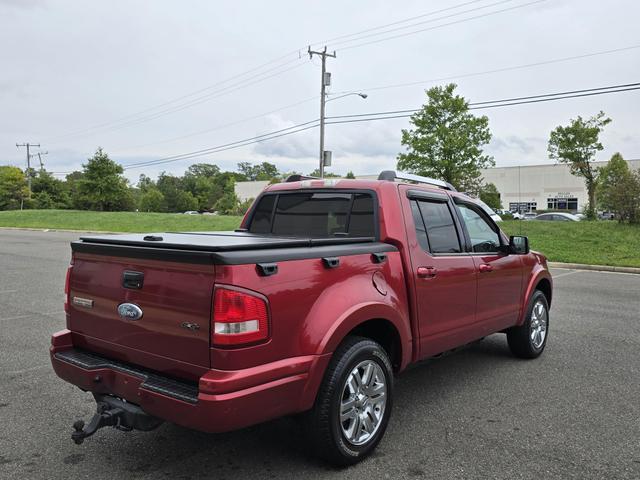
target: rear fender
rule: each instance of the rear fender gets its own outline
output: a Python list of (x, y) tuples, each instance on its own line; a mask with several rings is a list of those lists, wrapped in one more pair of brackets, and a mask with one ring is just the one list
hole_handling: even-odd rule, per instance
[(406, 307), (406, 298), (401, 304), (397, 295), (389, 289), (386, 296), (380, 295), (372, 286), (371, 275), (358, 275), (349, 279), (349, 291), (355, 292), (354, 296), (350, 296), (344, 285), (335, 285), (325, 290), (315, 304), (306, 320), (302, 336), (305, 342), (310, 342), (318, 356), (309, 373), (309, 380), (301, 399), (300, 410), (306, 410), (312, 407), (325, 372), (333, 353), (349, 333), (358, 326), (370, 320), (381, 319), (390, 323), (397, 331), (400, 342), (400, 361), (399, 370), (405, 369), (411, 358), (411, 335)]

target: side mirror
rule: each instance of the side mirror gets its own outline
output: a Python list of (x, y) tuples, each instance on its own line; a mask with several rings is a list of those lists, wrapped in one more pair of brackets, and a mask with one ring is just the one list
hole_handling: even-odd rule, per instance
[(511, 236), (509, 242), (509, 246), (512, 253), (517, 254), (528, 254), (530, 250), (529, 249), (529, 244), (528, 237), (524, 236)]

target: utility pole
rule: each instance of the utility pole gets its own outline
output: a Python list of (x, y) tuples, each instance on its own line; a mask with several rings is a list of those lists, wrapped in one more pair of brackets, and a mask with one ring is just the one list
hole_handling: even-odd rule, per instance
[(16, 147), (18, 148), (22, 147), (26, 147), (27, 169), (27, 177), (29, 194), (29, 198), (31, 198), (31, 185), (30, 164), (31, 156), (30, 151), (30, 147), (40, 147), (40, 144), (36, 144), (28, 143), (29, 142), (21, 144), (16, 143)]
[(320, 136), (319, 159), (319, 167), (320, 177), (324, 178), (324, 173), (325, 160), (324, 143), (325, 117), (326, 87), (330, 85), (330, 73), (326, 71), (326, 57), (336, 58), (336, 54), (334, 50), (333, 54), (327, 53), (327, 49), (326, 45), (322, 51), (312, 51), (310, 47), (308, 49), (308, 53), (311, 59), (315, 55), (320, 56), (322, 61), (321, 76), (320, 116)]
[(42, 159), (42, 155), (44, 155), (48, 154), (48, 151), (44, 151), (46, 152), (38, 152), (37, 155), (39, 159), (40, 166), (40, 170), (42, 170), (44, 169), (44, 165)]

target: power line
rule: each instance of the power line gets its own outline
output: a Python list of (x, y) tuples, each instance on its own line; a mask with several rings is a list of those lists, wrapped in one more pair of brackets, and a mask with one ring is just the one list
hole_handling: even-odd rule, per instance
[[(217, 153), (301, 132), (318, 126), (320, 120), (316, 119), (279, 130), (221, 145), (200, 150), (149, 161), (132, 164), (124, 165), (125, 169), (159, 165), (204, 156), (210, 154)], [(517, 98), (522, 100), (514, 102), (510, 99), (488, 101), (469, 103), (469, 109), (484, 109), (553, 101), (636, 90), (640, 90), (640, 82), (633, 83), (564, 92), (557, 92), (544, 95), (534, 95)], [(338, 119), (333, 121), (327, 121), (326, 124), (336, 124), (361, 122), (409, 117), (418, 110), (413, 109), (409, 110), (399, 110), (329, 117), (326, 119)]]
[[(488, 8), (515, 1), (516, 0), (502, 0), (489, 4), (483, 5), (470, 9), (430, 19), (407, 25), (402, 26), (379, 32), (371, 33), (363, 35), (351, 40), (346, 40), (335, 43), (330, 43), (331, 47), (334, 48), (339, 45), (347, 44), (373, 37), (375, 37), (399, 31), (406, 30), (410, 28), (447, 19)], [(450, 9), (439, 10), (441, 11), (445, 11)]]
[(223, 124), (210, 128), (183, 135), (159, 141), (124, 148), (120, 150), (129, 150), (166, 143), (169, 143), (180, 140), (227, 128), (228, 127), (244, 123), (248, 121), (264, 117), (268, 115), (304, 104), (317, 99), (319, 96), (313, 96), (297, 102), (290, 104), (265, 112), (228, 123)]
[(311, 46), (316, 47), (320, 45), (333, 44), (332, 42), (342, 40), (347, 38), (359, 36), (359, 35), (386, 28), (433, 15), (460, 8), (464, 6), (481, 2), (486, 0), (473, 0), (449, 7), (429, 12), (390, 23), (366, 29), (349, 34), (345, 34), (315, 42), (311, 42)]
[[(168, 108), (139, 118), (135, 118), (125, 122), (111, 122), (114, 124), (104, 124), (105, 126), (101, 128), (95, 128), (56, 137), (58, 140), (49, 141), (52, 143), (58, 143), (61, 141), (79, 137), (118, 130), (159, 118), (163, 116), (181, 111), (203, 103), (209, 100), (229, 94), (280, 75), (290, 71), (304, 66), (304, 63), (297, 64), (277, 71), (266, 76), (262, 73), (246, 79), (238, 84), (229, 86), (224, 88), (219, 91), (215, 91), (195, 98), (185, 103)], [(283, 64), (276, 68), (281, 68), (287, 64)]]
[[(276, 72), (272, 75), (265, 77), (266, 74), (301, 60), (300, 49), (296, 49), (271, 61), (203, 88), (187, 94), (125, 116), (84, 129), (48, 138), (51, 143), (72, 137), (91, 135), (103, 131), (112, 131), (142, 123), (195, 106), (214, 98), (225, 95), (301, 66), (299, 65)], [(400, 30), (414, 27), (421, 24), (461, 15), (515, 0), (504, 0), (472, 9), (429, 20), (375, 33), (370, 32), (390, 27), (443, 12), (460, 8), (464, 6), (480, 2), (482, 0), (473, 0), (450, 7), (433, 11), (389, 24), (368, 29), (334, 38), (333, 40), (342, 40), (339, 44), (349, 43), (373, 36), (383, 35)], [(361, 46), (388, 40), (429, 30), (468, 21), (541, 2), (546, 0), (537, 0), (532, 2), (445, 24), (426, 29), (409, 32), (403, 34), (345, 47), (345, 49), (356, 48)], [(237, 79), (236, 83), (224, 87), (219, 91), (209, 91)], [(297, 52), (299, 58), (291, 59), (283, 63), (281, 61), (290, 57)], [(267, 70), (263, 68), (279, 62), (276, 66)], [(245, 79), (249, 73), (260, 72)], [(344, 40), (350, 36), (352, 40)], [(254, 82), (249, 81), (253, 79), (259, 79)], [(162, 107), (169, 107), (159, 111)]]
[[(482, 71), (442, 77), (419, 81), (381, 86), (356, 89), (352, 89), (336, 92), (333, 94), (338, 95), (355, 91), (365, 91), (369, 92), (379, 90), (419, 85), (427, 83), (465, 78), (533, 67), (564, 62), (579, 59), (621, 52), (640, 48), (640, 44), (625, 47), (560, 58), (525, 64)], [(172, 142), (212, 132), (236, 125), (303, 104), (318, 98), (314, 96), (273, 110), (214, 127), (167, 139), (149, 143), (128, 147), (121, 150), (128, 150)]]
[[(538, 99), (544, 97), (553, 97), (590, 92), (613, 93), (614, 92), (603, 91), (628, 87), (638, 87), (628, 89), (633, 90), (640, 88), (640, 82), (636, 83), (621, 84), (612, 86), (568, 91), (546, 94), (511, 98), (498, 100), (478, 102), (472, 102), (467, 105), (471, 108), (469, 109), (488, 108), (492, 107), (481, 107), (484, 105), (509, 102), (520, 100), (529, 100)], [(327, 117), (327, 119), (338, 119), (358, 117), (364, 117), (382, 115), (413, 114), (421, 109), (405, 109), (399, 110), (376, 112), (366, 113), (360, 114), (342, 115)]]
[(386, 41), (404, 37), (449, 26), (474, 20), (521, 8), (546, 1), (547, 0), (535, 0), (527, 3), (490, 12), (442, 24), (405, 33), (370, 41), (347, 46), (341, 48), (341, 51), (357, 48), (368, 45), (380, 43)]
[(625, 47), (588, 53), (579, 55), (564, 57), (537, 62), (493, 69), (481, 71), (435, 78), (424, 80), (395, 84), (362, 88), (347, 89), (343, 91), (334, 92), (334, 94), (344, 93), (354, 91), (365, 91), (369, 92), (387, 89), (399, 88), (457, 79), (465, 78), (528, 68), (545, 65), (560, 63), (569, 61), (621, 52), (640, 48), (640, 44)]

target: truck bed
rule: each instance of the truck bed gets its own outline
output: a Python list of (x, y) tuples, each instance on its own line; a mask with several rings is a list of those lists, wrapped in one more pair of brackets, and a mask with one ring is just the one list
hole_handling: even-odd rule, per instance
[(239, 264), (311, 258), (332, 254), (337, 255), (383, 252), (395, 249), (387, 244), (376, 242), (374, 237), (344, 237), (322, 238), (280, 237), (279, 236), (255, 234), (239, 231), (226, 232), (171, 232), (167, 233), (84, 236), (78, 241), (72, 243), (73, 252), (193, 263), (216, 264)]

